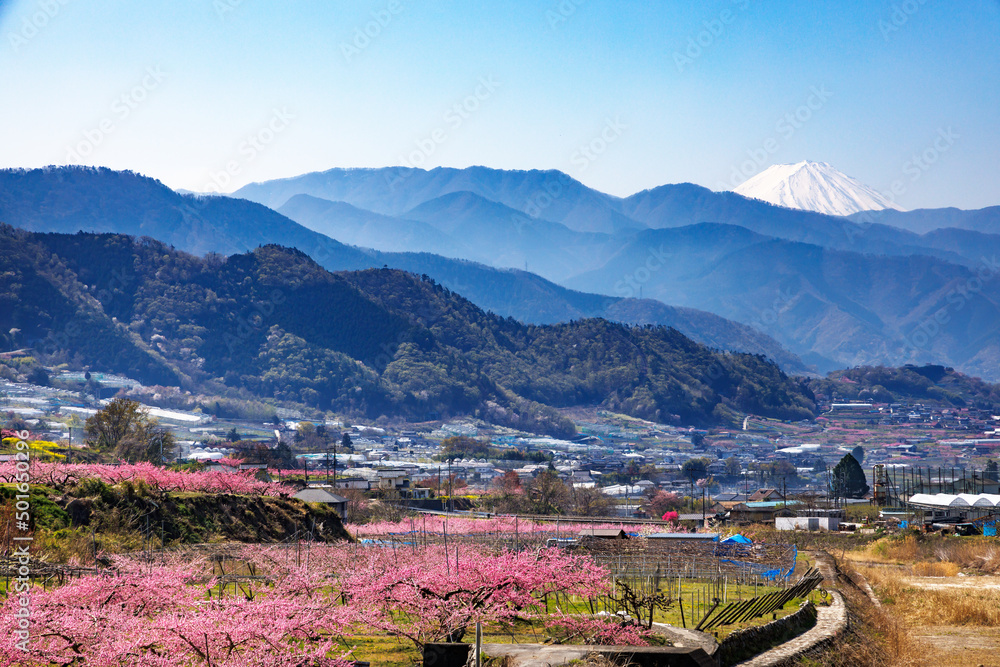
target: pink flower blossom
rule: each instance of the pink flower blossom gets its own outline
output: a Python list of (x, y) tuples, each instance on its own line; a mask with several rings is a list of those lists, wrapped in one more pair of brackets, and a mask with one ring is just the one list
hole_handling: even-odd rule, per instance
[[(99, 479), (109, 484), (115, 484), (126, 481), (141, 482), (160, 491), (177, 491), (277, 496), (286, 496), (293, 494), (293, 489), (283, 484), (257, 480), (254, 476), (254, 471), (235, 471), (231, 472), (211, 471), (177, 471), (146, 463), (125, 464), (119, 465), (48, 463), (35, 461), (30, 464), (31, 483), (61, 487), (88, 478)], [(0, 463), (0, 483), (9, 483), (15, 480), (16, 466), (14, 462)]]

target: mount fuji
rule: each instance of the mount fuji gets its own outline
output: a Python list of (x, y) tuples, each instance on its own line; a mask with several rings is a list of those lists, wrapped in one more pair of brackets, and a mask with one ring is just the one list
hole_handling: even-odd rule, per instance
[(811, 211), (830, 215), (845, 216), (864, 211), (889, 209), (904, 210), (874, 189), (839, 171), (827, 163), (803, 161), (795, 164), (774, 165), (746, 181), (733, 190), (738, 194), (789, 208)]

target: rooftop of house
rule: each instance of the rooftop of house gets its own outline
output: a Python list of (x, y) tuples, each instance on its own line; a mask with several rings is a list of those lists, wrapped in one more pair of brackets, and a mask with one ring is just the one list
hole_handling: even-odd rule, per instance
[(780, 500), (776, 501), (754, 501), (742, 503), (746, 508), (753, 510), (761, 510), (785, 507), (786, 506), (795, 506), (801, 504), (801, 501), (793, 500)]
[(761, 488), (750, 495), (749, 500), (752, 501), (759, 501), (773, 499), (780, 499), (784, 497), (776, 488)]
[(579, 533), (579, 537), (593, 537), (609, 539), (627, 539), (628, 535), (623, 529), (593, 529), (589, 528), (587, 529), (582, 529)]
[(306, 488), (296, 493), (293, 497), (304, 502), (315, 502), (331, 504), (338, 504), (347, 503), (348, 499), (330, 492), (321, 488)]

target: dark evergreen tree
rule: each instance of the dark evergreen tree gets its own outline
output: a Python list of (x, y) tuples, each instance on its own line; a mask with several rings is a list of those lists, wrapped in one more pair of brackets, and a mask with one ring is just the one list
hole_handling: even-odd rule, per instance
[(857, 459), (851, 454), (846, 454), (833, 469), (832, 490), (833, 495), (837, 497), (856, 498), (862, 498), (870, 489), (863, 469)]
[(851, 455), (857, 460), (859, 464), (863, 464), (865, 455), (864, 448), (860, 445), (858, 445), (851, 450)]

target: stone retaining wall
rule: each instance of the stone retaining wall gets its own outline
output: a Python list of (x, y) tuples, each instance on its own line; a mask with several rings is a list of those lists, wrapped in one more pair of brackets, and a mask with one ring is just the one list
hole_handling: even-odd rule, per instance
[[(739, 667), (782, 667), (793, 664), (801, 657), (821, 652), (847, 629), (848, 620), (846, 607), (840, 592), (836, 590), (830, 590), (831, 600), (830, 606), (816, 608), (816, 622), (813, 627), (797, 637), (783, 644), (744, 662), (737, 663)], [(722, 661), (722, 665), (728, 664)]]
[(768, 646), (796, 637), (815, 625), (817, 617), (816, 607), (810, 602), (806, 601), (794, 613), (761, 626), (753, 627), (733, 632), (721, 642), (716, 655), (722, 667), (728, 667), (742, 660), (759, 654), (761, 645)]

